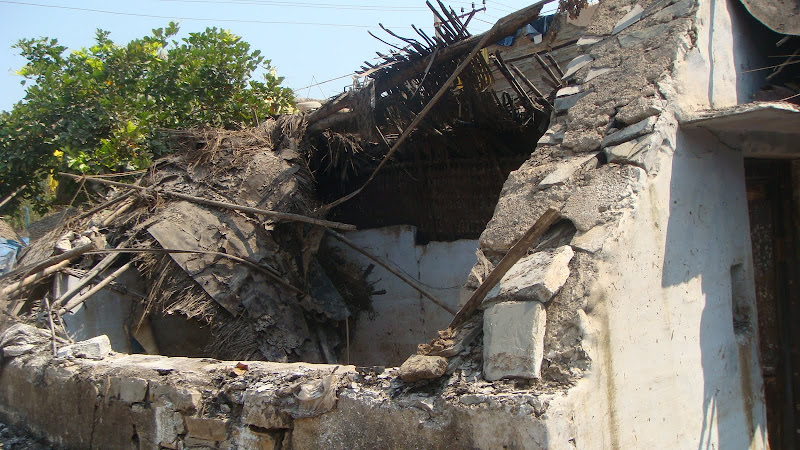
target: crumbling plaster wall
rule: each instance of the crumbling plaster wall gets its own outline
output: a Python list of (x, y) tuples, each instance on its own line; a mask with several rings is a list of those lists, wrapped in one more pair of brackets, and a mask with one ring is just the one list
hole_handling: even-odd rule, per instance
[[(558, 208), (578, 229), (570, 244), (576, 252), (567, 284), (547, 305), (542, 380), (573, 383), (566, 394), (551, 401), (546, 421), (550, 443), (574, 442), (580, 448), (724, 447), (731, 445), (765, 448), (766, 420), (756, 341), (754, 291), (742, 155), (707, 132), (682, 132), (677, 120), (703, 109), (723, 107), (749, 100), (759, 84), (759, 77), (740, 73), (758, 60), (744, 35), (750, 28), (738, 2), (717, 0), (647, 1), (603, 1), (580, 44), (586, 49), (575, 61), (570, 92), (557, 98), (552, 124), (529, 161), (509, 177), (494, 216), (479, 242), (485, 255), (502, 255), (548, 207)], [(608, 164), (585, 158), (601, 150)], [(537, 326), (520, 320), (507, 326)]]

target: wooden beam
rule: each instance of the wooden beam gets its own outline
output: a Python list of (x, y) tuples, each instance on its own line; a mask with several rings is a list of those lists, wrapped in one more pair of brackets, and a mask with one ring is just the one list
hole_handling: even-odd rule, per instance
[[(257, 214), (284, 220), (303, 222), (337, 229), (348, 230), (354, 230), (357, 228), (353, 225), (313, 218), (297, 214), (287, 213), (256, 208), (224, 202), (207, 199), (177, 192), (166, 190), (160, 190), (159, 192), (165, 195), (196, 203), (220, 208)], [(132, 184), (117, 182), (95, 177), (83, 177), (72, 174), (60, 172), (59, 175), (78, 180), (83, 178), (93, 182), (143, 191), (147, 188)]]
[(534, 242), (540, 237), (560, 218), (560, 214), (556, 209), (549, 208), (515, 244), (493, 270), (454, 317), (449, 326), (451, 328), (455, 328), (464, 323), (478, 308), (490, 290), (494, 287), (519, 259), (523, 257)]

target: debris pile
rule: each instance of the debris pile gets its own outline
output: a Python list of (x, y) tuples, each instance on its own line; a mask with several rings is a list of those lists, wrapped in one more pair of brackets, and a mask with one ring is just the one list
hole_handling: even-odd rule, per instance
[[(344, 230), (353, 227), (315, 217), (318, 206), (311, 177), (297, 148), (304, 131), (303, 116), (289, 116), (269, 121), (256, 129), (239, 132), (187, 131), (175, 134), (172, 144), (179, 150), (158, 162), (133, 184), (102, 178), (89, 180), (117, 186), (109, 201), (68, 222), (67, 231), (55, 230), (22, 257), (16, 278), (34, 277), (28, 284), (19, 279), (3, 292), (18, 299), (11, 313), (28, 312), (35, 315), (41, 312), (40, 296), (50, 296), (50, 309), (59, 316), (73, 310), (100, 288), (113, 284), (124, 272), (134, 269), (144, 281), (128, 290), (140, 305), (130, 325), (136, 331), (148, 317), (178, 315), (210, 328), (212, 336), (202, 353), (220, 358), (283, 361), (335, 362), (335, 350), (347, 319), (368, 306), (370, 290), (356, 267), (319, 262), (319, 258), (328, 261), (337, 255), (318, 256), (325, 226)], [(72, 260), (83, 275), (57, 298), (36, 282), (56, 269), (64, 269)], [(95, 286), (87, 292), (81, 292), (90, 283)], [(27, 289), (32, 285), (40, 291)]]

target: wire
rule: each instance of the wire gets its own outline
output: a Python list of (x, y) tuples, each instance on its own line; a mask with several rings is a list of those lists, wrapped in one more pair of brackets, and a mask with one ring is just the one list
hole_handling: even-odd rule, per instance
[(302, 3), (275, 1), (247, 0), (159, 0), (165, 2), (196, 3), (225, 4), (255, 5), (293, 7), (306, 8), (326, 8), (377, 11), (408, 12), (421, 11), (427, 9), (418, 7), (399, 7), (391, 6), (369, 5), (339, 4)]
[[(289, 25), (303, 25), (360, 28), (374, 28), (370, 25), (348, 24), (322, 23), (307, 22), (277, 21), (245, 20), (214, 18), (180, 17), (123, 12), (64, 6), (60, 5), (49, 5), (25, 2), (6, 0), (0, 0), (0, 3), (60, 9), (107, 14), (138, 17), (174, 20), (185, 20), (200, 21), (223, 22), (246, 23)], [(405, 27), (393, 27), (396, 28), (407, 28)]]
[(306, 86), (296, 89), (298, 91), (328, 83), (334, 81), (354, 75), (352, 72), (345, 75), (330, 79), (320, 82)]

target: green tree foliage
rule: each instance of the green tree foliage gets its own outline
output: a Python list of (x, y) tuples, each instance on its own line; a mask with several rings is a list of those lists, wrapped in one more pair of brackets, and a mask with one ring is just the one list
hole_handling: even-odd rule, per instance
[[(174, 22), (164, 29), (154, 29), (151, 34), (120, 47), (111, 40), (108, 32), (97, 30), (95, 46), (68, 53), (54, 38), (22, 39), (15, 46), (28, 63), (18, 71), (27, 87), (25, 98), (10, 111), (0, 113), (0, 199), (23, 184), (29, 184), (28, 197), (39, 207), (46, 207), (46, 183), (40, 182), (57, 170), (93, 174), (133, 170), (146, 167), (153, 158), (169, 152), (159, 137), (159, 130), (198, 127), (218, 127), (231, 129), (254, 125), (261, 118), (291, 111), (294, 97), (290, 89), (280, 86), (283, 78), (277, 77), (268, 60), (238, 37), (228, 31), (211, 28), (174, 41), (179, 28)], [(253, 74), (259, 69), (264, 72), (261, 80), (254, 79)]]

